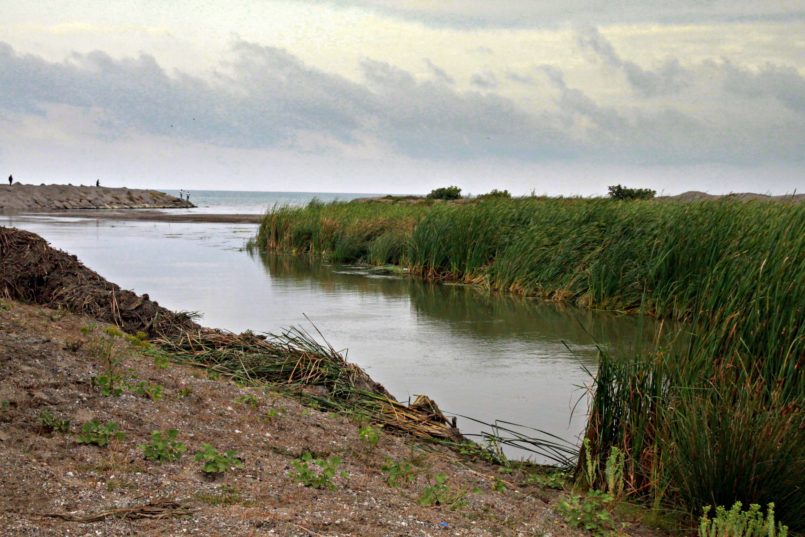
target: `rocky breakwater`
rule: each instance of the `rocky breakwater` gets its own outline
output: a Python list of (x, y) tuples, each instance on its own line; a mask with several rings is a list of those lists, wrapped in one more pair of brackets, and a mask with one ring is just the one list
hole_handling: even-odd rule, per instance
[(154, 190), (63, 185), (32, 185), (14, 184), (12, 185), (0, 185), (0, 210), (23, 211), (49, 211), (79, 209), (125, 209), (188, 208), (195, 207), (191, 202)]

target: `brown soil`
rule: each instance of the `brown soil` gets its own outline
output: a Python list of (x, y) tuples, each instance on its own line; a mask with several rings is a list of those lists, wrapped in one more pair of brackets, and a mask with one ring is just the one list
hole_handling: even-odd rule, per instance
[(186, 208), (195, 207), (189, 202), (158, 191), (134, 189), (64, 185), (25, 185), (16, 183), (12, 185), (0, 184), (0, 210), (28, 211), (44, 211), (80, 209)]
[[(162, 387), (162, 397), (154, 401), (127, 388), (121, 397), (103, 397), (89, 379), (104, 372), (96, 349), (97, 341), (110, 338), (93, 319), (55, 310), (8, 301), (0, 303), (0, 402), (0, 526), (3, 535), (367, 535), (573, 535), (550, 508), (551, 494), (523, 483), (527, 476), (522, 470), (510, 475), (500, 475), (494, 466), (466, 460), (447, 448), (414, 441), (411, 437), (383, 434), (374, 448), (359, 439), (359, 425), (346, 415), (314, 411), (272, 389), (241, 388), (225, 380), (209, 380), (202, 370), (175, 364), (161, 370), (136, 346), (115, 337), (115, 355), (123, 361), (121, 368), (126, 383), (145, 382)], [(318, 459), (338, 455), (348, 476), (336, 475), (333, 490), (304, 487), (295, 476), (291, 462), (306, 452), (313, 452)], [(175, 428), (189, 451), (178, 461), (159, 464), (144, 460), (141, 445), (149, 441), (151, 431)], [(205, 476), (191, 454), (206, 442), (222, 451), (234, 449), (244, 466), (214, 478)], [(104, 448), (76, 443), (82, 424), (92, 419), (119, 424), (126, 437)], [(418, 505), (418, 499), (437, 473), (448, 475), (447, 486), (464, 498), (456, 507)], [(416, 474), (414, 481), (392, 489), (381, 469), (386, 459), (411, 461)], [(67, 433), (45, 431), (38, 420), (44, 411), (72, 423)], [(442, 522), (449, 524), (449, 531), (439, 530)]]

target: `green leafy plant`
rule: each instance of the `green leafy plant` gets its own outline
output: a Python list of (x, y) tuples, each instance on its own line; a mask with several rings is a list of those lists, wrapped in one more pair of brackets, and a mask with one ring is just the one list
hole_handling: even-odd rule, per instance
[(122, 395), (123, 391), (123, 377), (120, 371), (120, 366), (122, 361), (116, 354), (115, 341), (110, 337), (103, 337), (102, 336), (94, 339), (91, 343), (90, 349), (102, 363), (102, 370), (100, 374), (91, 378), (91, 383), (93, 387), (98, 389), (104, 397), (118, 397)]
[(624, 453), (617, 447), (613, 446), (611, 449), (605, 465), (605, 477), (607, 488), (607, 492), (615, 498), (619, 498), (623, 492), (624, 484), (623, 476), (624, 466)]
[(701, 517), (698, 533), (699, 537), (786, 537), (789, 529), (781, 523), (775, 525), (774, 504), (769, 502), (765, 517), (761, 510), (761, 506), (757, 504), (751, 504), (748, 511), (742, 511), (742, 502), (736, 502), (729, 511), (723, 506), (716, 507), (714, 518), (710, 519), (709, 514), (712, 506), (706, 506)]
[(610, 512), (609, 507), (613, 500), (612, 495), (591, 488), (584, 497), (574, 494), (559, 502), (557, 509), (564, 519), (571, 527), (584, 529), (596, 537), (603, 537), (609, 535), (617, 529)]
[(367, 447), (372, 448), (376, 447), (380, 439), (381, 434), (380, 429), (376, 428), (371, 425), (365, 425), (359, 429), (359, 438)]
[(349, 477), (346, 471), (337, 472), (343, 460), (336, 456), (331, 456), (326, 459), (314, 458), (311, 453), (305, 452), (300, 458), (290, 461), (294, 471), (293, 477), (304, 486), (319, 489), (336, 489), (333, 479), (337, 474), (344, 478)]
[(447, 485), (447, 477), (442, 473), (437, 473), (430, 484), (424, 488), (418, 499), (419, 505), (428, 507), (438, 505), (448, 507), (452, 510), (460, 509), (466, 505), (466, 492), (459, 490), (455, 490)]
[(526, 481), (527, 484), (531, 484), (550, 489), (559, 490), (563, 490), (568, 479), (568, 475), (562, 471), (555, 471), (544, 474), (545, 473), (535, 473), (529, 476)]
[(432, 190), (427, 196), (428, 199), (451, 200), (461, 199), (461, 188), (454, 186), (450, 186), (448, 187), (443, 187)]
[(177, 396), (180, 398), (184, 398), (189, 397), (192, 393), (192, 388), (186, 386), (181, 388), (177, 391)]
[(417, 477), (416, 471), (410, 462), (403, 460), (396, 461), (390, 458), (386, 458), (385, 462), (381, 467), (382, 472), (386, 474), (386, 483), (391, 487), (398, 487), (405, 483), (413, 483)]
[(493, 485), (493, 489), (497, 492), (506, 492), (507, 488), (505, 482), (498, 478), (496, 478), (494, 483)]
[(209, 443), (204, 443), (201, 447), (195, 454), (195, 460), (203, 463), (202, 471), (207, 474), (220, 474), (230, 469), (243, 467), (243, 461), (237, 457), (235, 450), (229, 450), (222, 454)]
[(141, 381), (130, 387), (133, 393), (140, 396), (145, 397), (154, 401), (161, 399), (163, 395), (163, 387), (157, 384), (153, 384), (145, 381)]
[(158, 463), (179, 460), (186, 451), (185, 444), (176, 440), (179, 432), (175, 429), (170, 429), (165, 432), (159, 431), (153, 431), (151, 434), (151, 442), (141, 445), (144, 452), (144, 458)]
[(121, 440), (125, 438), (125, 434), (119, 430), (119, 425), (114, 422), (109, 422), (102, 424), (94, 419), (83, 424), (81, 432), (76, 439), (79, 444), (96, 445), (100, 447), (107, 447), (112, 440)]
[(65, 433), (69, 431), (70, 427), (70, 421), (68, 420), (60, 419), (53, 415), (49, 410), (46, 409), (39, 412), (38, 419), (41, 429), (46, 432), (58, 432)]

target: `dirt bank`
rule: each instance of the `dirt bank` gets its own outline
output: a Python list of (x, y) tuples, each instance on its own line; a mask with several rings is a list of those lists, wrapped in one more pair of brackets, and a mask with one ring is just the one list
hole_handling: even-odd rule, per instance
[(74, 209), (114, 209), (155, 208), (185, 208), (194, 207), (191, 203), (158, 191), (134, 189), (63, 185), (48, 185), (0, 184), (0, 211), (50, 211)]
[[(90, 317), (0, 299), (0, 536), (122, 535), (296, 536), (581, 535), (567, 528), (551, 507), (557, 495), (534, 484), (535, 470), (518, 469), (502, 475), (495, 466), (460, 455), (450, 449), (378, 429), (376, 445), (360, 438), (362, 423), (357, 415), (316, 411), (268, 386), (240, 387), (224, 378), (211, 378), (204, 370), (170, 362), (163, 369), (148, 353), (150, 348), (129, 342)], [(144, 458), (144, 444), (151, 442), (151, 432), (174, 429), (187, 450), (178, 460), (159, 463)], [(206, 442), (222, 453), (231, 450), (243, 467), (225, 466), (221, 475), (206, 475), (194, 455)], [(294, 466), (306, 452), (319, 460), (330, 460), (336, 471), (318, 488), (304, 485), (305, 480)], [(103, 447), (78, 442), (84, 423), (116, 423), (123, 435)], [(122, 394), (104, 397), (98, 379), (109, 373), (103, 354), (104, 342), (112, 342)], [(445, 477), (442, 505), (424, 501), (438, 474)], [(393, 487), (389, 482), (394, 462), (407, 470)]]

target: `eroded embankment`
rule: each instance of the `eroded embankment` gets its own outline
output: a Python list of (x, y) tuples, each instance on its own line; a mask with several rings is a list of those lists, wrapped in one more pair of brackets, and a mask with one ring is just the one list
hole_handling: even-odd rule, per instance
[(125, 209), (186, 208), (195, 207), (192, 203), (159, 191), (153, 190), (83, 186), (63, 185), (25, 185), (16, 183), (11, 185), (0, 184), (0, 211), (49, 211), (79, 209)]

